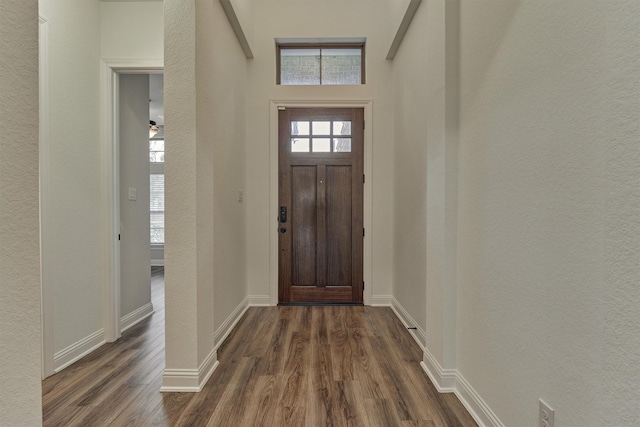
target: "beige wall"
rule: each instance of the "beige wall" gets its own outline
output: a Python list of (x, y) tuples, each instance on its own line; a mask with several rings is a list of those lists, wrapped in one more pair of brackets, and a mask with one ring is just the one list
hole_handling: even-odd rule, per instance
[(42, 423), (40, 369), (41, 365), (40, 312), (40, 285), (38, 183), (38, 12), (36, 1), (1, 0), (0, 5), (0, 56), (12, 59), (0, 62), (0, 152), (0, 233), (2, 240), (0, 247), (0, 288), (2, 292), (0, 299), (0, 347), (0, 425), (15, 426), (36, 426)]
[(163, 39), (164, 21), (162, 1), (149, 1), (129, 2), (100, 2), (101, 32), (101, 52), (102, 58), (115, 59), (163, 59), (164, 48)]
[(459, 205), (458, 369), (506, 426), (535, 425), (538, 418), (538, 398), (544, 398), (556, 411), (556, 425), (604, 425), (631, 426), (640, 423), (640, 364), (640, 296), (638, 285), (640, 274), (640, 3), (633, 1), (564, 0), (560, 2), (461, 2)]
[(438, 91), (443, 92), (439, 86), (433, 92), (428, 84), (430, 75), (427, 70), (431, 64), (428, 60), (430, 51), (421, 48), (427, 42), (436, 43), (426, 37), (430, 28), (426, 24), (426, 9), (428, 5), (422, 5), (393, 62), (393, 143), (395, 163), (393, 181), (393, 215), (394, 219), (393, 244), (393, 295), (422, 329), (426, 328), (426, 269), (427, 249), (426, 245), (427, 209), (427, 133), (438, 125), (426, 114), (430, 99), (435, 103), (435, 99), (429, 97), (438, 96)]
[[(387, 295), (391, 294), (393, 149), (392, 134), (391, 65), (385, 58), (389, 46), (388, 33), (378, 30), (386, 25), (386, 4), (381, 2), (343, 1), (306, 2), (288, 0), (274, 0), (267, 2), (254, 2), (254, 43), (251, 47), (256, 57), (249, 61), (246, 166), (246, 182), (245, 203), (247, 219), (247, 277), (250, 295), (269, 296), (269, 236), (275, 225), (276, 212), (270, 211), (270, 162), (269, 141), (270, 133), (269, 100), (307, 100), (311, 101), (346, 100), (373, 100), (373, 123), (368, 124), (373, 134), (373, 146), (364, 148), (372, 153), (373, 165), (373, 176), (367, 177), (367, 184), (373, 187), (372, 230), (367, 231), (367, 238), (373, 239), (372, 270), (372, 295)], [(292, 87), (275, 85), (275, 37), (337, 37), (367, 37), (367, 84), (355, 86)]]
[[(394, 242), (394, 297), (426, 330), (426, 350), (441, 368), (451, 368), (460, 381), (452, 384), (467, 397), (470, 389), (481, 404), (504, 425), (536, 425), (540, 397), (555, 409), (557, 425), (635, 425), (640, 421), (637, 360), (640, 331), (640, 295), (637, 291), (640, 253), (640, 153), (640, 77), (639, 12), (637, 2), (620, 2), (614, 7), (595, 1), (531, 2), (478, 2), (424, 1), (394, 62), (395, 201)], [(415, 200), (413, 194), (426, 194), (426, 200)]]
[[(238, 201), (238, 191), (245, 188), (245, 169), (247, 114), (247, 61), (218, 1), (206, 6), (204, 15), (199, 14), (198, 26), (204, 39), (201, 44), (197, 75), (199, 90), (203, 95), (198, 105), (198, 114), (202, 137), (211, 144), (213, 188), (213, 240), (214, 314), (214, 331), (218, 331), (225, 321), (248, 295), (246, 276), (247, 267), (246, 254), (246, 216), (244, 204)], [(219, 61), (222, 56), (225, 60)]]

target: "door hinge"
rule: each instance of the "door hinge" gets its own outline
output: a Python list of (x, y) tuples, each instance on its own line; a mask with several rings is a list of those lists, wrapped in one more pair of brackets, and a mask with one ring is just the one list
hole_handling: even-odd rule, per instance
[(365, 228), (363, 228), (363, 237), (365, 237)]
[(366, 181), (365, 176), (363, 173), (363, 185)]
[(121, 236), (119, 233), (118, 238), (119, 242), (121, 240)]

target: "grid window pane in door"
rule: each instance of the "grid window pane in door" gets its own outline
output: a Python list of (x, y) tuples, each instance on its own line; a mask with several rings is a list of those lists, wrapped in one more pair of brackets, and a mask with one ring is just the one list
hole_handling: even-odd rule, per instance
[(332, 121), (326, 120), (315, 120), (313, 121), (291, 121), (291, 152), (298, 153), (344, 153), (351, 152), (351, 146), (352, 122), (341, 120)]
[(351, 135), (351, 121), (334, 121), (333, 124), (333, 135), (337, 136), (338, 135), (342, 135), (347, 136)]
[(330, 135), (331, 133), (331, 122), (329, 121), (313, 121), (312, 124), (312, 131), (313, 135)]
[(334, 138), (333, 141), (333, 151), (336, 152), (351, 152), (351, 138)]
[(310, 126), (308, 121), (292, 121), (291, 124), (291, 136), (306, 135), (310, 135)]
[(312, 149), (313, 152), (331, 152), (331, 139), (329, 138), (313, 138)]
[(291, 141), (291, 151), (294, 152), (309, 152), (310, 150), (310, 139), (308, 138), (292, 138)]

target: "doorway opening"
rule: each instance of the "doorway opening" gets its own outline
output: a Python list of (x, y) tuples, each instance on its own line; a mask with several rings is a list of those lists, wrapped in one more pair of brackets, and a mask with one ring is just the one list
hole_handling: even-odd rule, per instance
[(119, 263), (119, 274), (116, 278), (120, 286), (120, 332), (123, 332), (153, 314), (154, 310), (151, 298), (151, 274), (152, 258), (159, 258), (158, 263), (163, 264), (164, 224), (164, 177), (163, 173), (164, 155), (163, 120), (163, 79), (161, 74), (119, 73), (117, 84), (117, 149), (119, 209), (116, 213), (119, 217), (118, 244), (120, 255), (115, 261)]
[(151, 213), (150, 186), (151, 179), (150, 152), (150, 105), (151, 75), (162, 74), (162, 64), (155, 61), (102, 61), (103, 125), (102, 132), (105, 162), (104, 179), (107, 184), (106, 200), (109, 229), (108, 233), (109, 255), (109, 277), (104, 286), (104, 328), (106, 341), (116, 341), (122, 332), (153, 314), (154, 310), (151, 300), (151, 255), (150, 232)]

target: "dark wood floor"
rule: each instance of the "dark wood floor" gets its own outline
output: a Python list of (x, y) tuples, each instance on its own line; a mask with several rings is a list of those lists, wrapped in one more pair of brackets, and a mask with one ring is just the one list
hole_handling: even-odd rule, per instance
[(155, 272), (152, 279), (154, 315), (126, 332), (118, 342), (105, 345), (80, 361), (43, 382), (43, 413), (45, 426), (382, 426), (476, 426), (473, 420), (453, 394), (438, 394), (419, 365), (422, 355), (417, 345), (389, 308), (372, 307), (251, 307), (218, 351), (219, 366), (201, 393), (159, 393), (164, 362), (164, 327), (163, 276)]

